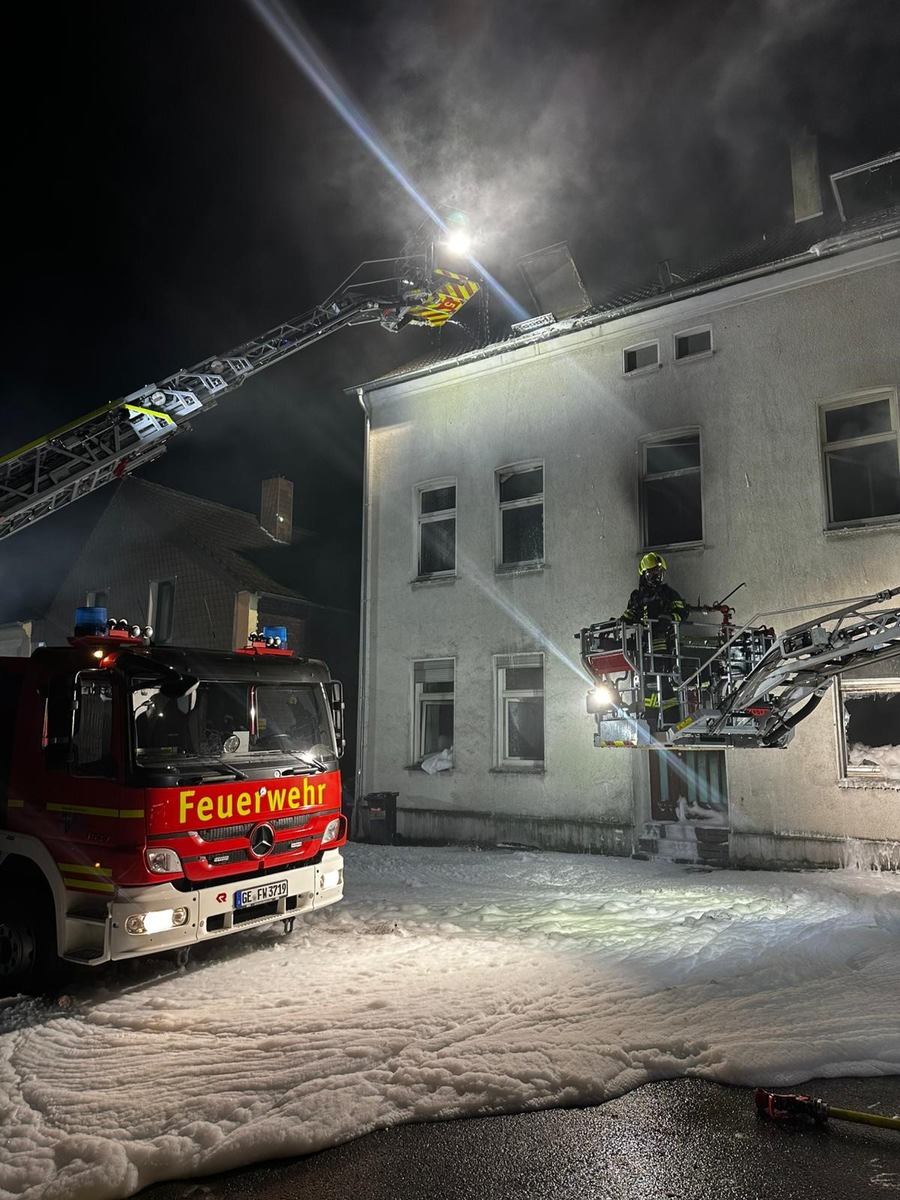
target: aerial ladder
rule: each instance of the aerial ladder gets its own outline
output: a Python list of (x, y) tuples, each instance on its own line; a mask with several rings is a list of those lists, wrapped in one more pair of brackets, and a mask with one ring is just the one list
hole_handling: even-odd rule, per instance
[[(454, 272), (432, 266), (433, 259), (405, 257), (401, 260), (382, 260), (362, 264), (328, 299), (307, 312), (230, 351), (205, 359), (190, 369), (182, 370), (99, 408), (0, 459), (0, 540), (7, 537), (164, 454), (172, 437), (190, 428), (190, 420), (215, 406), (222, 397), (262, 371), (345, 327), (373, 322), (394, 333), (408, 325), (439, 327), (449, 320), (480, 290), (480, 283)], [(366, 280), (361, 276), (389, 262), (394, 270), (387, 278)]]
[[(594, 684), (587, 696), (587, 709), (596, 719), (595, 746), (658, 749), (785, 748), (796, 726), (820, 704), (835, 676), (900, 654), (900, 586), (839, 603), (831, 611), (794, 626), (778, 636), (772, 627), (756, 623), (762, 618), (781, 614), (759, 613), (746, 625), (734, 628), (731, 609), (725, 604), (697, 609), (682, 624), (659, 618), (638, 626), (617, 620), (595, 623), (574, 635), (581, 640), (581, 662)], [(714, 612), (722, 613), (720, 622), (708, 620)]]

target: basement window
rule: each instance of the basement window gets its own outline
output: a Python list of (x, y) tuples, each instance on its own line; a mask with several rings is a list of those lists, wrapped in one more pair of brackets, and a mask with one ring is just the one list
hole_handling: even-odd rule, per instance
[(841, 754), (844, 778), (851, 779), (891, 780), (900, 783), (900, 677), (876, 679), (845, 678), (839, 680), (838, 689), (842, 713), (841, 730)]
[(674, 358), (678, 361), (711, 355), (713, 350), (711, 326), (684, 331), (675, 335), (674, 344)]

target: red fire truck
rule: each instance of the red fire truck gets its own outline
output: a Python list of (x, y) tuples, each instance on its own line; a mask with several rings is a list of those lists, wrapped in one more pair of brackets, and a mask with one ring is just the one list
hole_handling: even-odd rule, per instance
[[(341, 688), (321, 661), (293, 656), (279, 628), (234, 653), (153, 646), (150, 632), (84, 609), (67, 648), (38, 648), (29, 659), (0, 659), (0, 991), (41, 990), (63, 959), (91, 965), (169, 950), (182, 958), (199, 942), (279, 919), (290, 926), (297, 915), (338, 901), (344, 888), (341, 847), (347, 839), (337, 758), (343, 748)], [(422, 227), (397, 260), (363, 264), (338, 290), (310, 311), (242, 345), (132, 393), (0, 458), (0, 540), (157, 458), (196, 416), (267, 368), (349, 326), (374, 322), (395, 333), (409, 324), (439, 328), (481, 291), (479, 283), (434, 264), (435, 247)]]
[(322, 662), (296, 656), (283, 643), (284, 629), (266, 629), (235, 653), (152, 645), (152, 631), (107, 620), (103, 609), (82, 609), (67, 647), (38, 647), (29, 658), (0, 658), (0, 988), (6, 994), (45, 989), (53, 980), (61, 959), (90, 966), (168, 950), (183, 962), (192, 946), (246, 928), (282, 920), (289, 930), (295, 917), (341, 899), (347, 822), (342, 814), (339, 756), (343, 748), (341, 687)]

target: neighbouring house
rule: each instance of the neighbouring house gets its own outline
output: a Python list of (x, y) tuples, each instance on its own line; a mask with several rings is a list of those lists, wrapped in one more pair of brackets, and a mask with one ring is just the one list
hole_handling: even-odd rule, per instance
[(814, 208), (811, 216), (702, 270), (676, 274), (666, 267), (651, 284), (563, 320), (548, 314), (540, 327), (450, 358), (435, 357), (356, 388), (367, 419), (359, 761), (360, 793), (397, 792), (397, 834), (412, 841), (495, 843), (750, 866), (837, 865), (852, 859), (900, 866), (900, 656), (843, 678), (784, 750), (681, 751), (671, 756), (594, 747), (575, 635), (584, 625), (622, 613), (643, 551), (658, 550), (668, 559), (668, 580), (690, 603), (715, 603), (737, 586), (738, 624), (765, 612), (781, 630), (810, 614), (789, 611), (866, 595), (900, 584), (900, 354), (900, 208), (857, 217)]
[[(130, 476), (110, 488), (110, 497), (45, 613), (31, 622), (31, 643), (58, 644), (72, 633), (75, 608), (84, 605), (105, 606), (110, 616), (154, 627), (154, 642), (224, 650), (246, 645), (249, 633), (266, 625), (286, 627), (289, 647), (300, 654), (323, 659), (346, 687), (348, 747), (346, 778), (352, 781), (354, 769), (358, 618), (354, 607), (307, 596), (304, 587), (334, 547), (322, 547), (317, 536), (293, 526), (293, 484), (281, 477), (262, 482), (260, 517)], [(8, 636), (12, 644), (20, 626), (10, 626)]]

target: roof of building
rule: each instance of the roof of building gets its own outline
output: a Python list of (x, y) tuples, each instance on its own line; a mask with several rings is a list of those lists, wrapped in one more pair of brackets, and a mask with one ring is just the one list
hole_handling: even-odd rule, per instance
[(465, 350), (441, 347), (361, 386), (370, 391), (407, 379), (495, 355), (533, 341), (545, 341), (640, 310), (662, 307), (696, 293), (716, 290), (742, 278), (771, 274), (806, 262), (815, 261), (879, 241), (900, 237), (900, 205), (851, 220), (842, 220), (837, 212), (815, 217), (760, 236), (691, 268), (667, 262), (658, 264), (654, 277), (631, 282), (619, 281), (586, 311), (528, 333), (510, 332), (500, 338), (484, 336)]
[(271, 593), (303, 599), (300, 593), (261, 570), (247, 555), (279, 545), (261, 526), (254, 515), (128, 475), (119, 484), (98, 525), (103, 523), (105, 517), (114, 518), (115, 510), (122, 505), (144, 510), (155, 527), (167, 525), (174, 539), (183, 539), (194, 554), (198, 553), (213, 561), (239, 588), (259, 593)]

